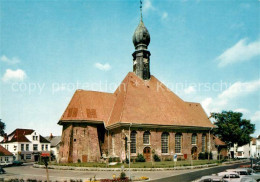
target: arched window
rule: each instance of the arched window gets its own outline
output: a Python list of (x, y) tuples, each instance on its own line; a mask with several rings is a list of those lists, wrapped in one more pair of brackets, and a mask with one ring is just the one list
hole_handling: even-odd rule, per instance
[(202, 136), (202, 152), (205, 152), (206, 150), (206, 135), (204, 133)]
[(145, 131), (143, 135), (143, 144), (150, 144), (150, 132), (149, 131)]
[(164, 153), (168, 153), (168, 143), (169, 133), (165, 132), (163, 134), (162, 132), (161, 139), (161, 152)]
[(182, 145), (182, 134), (176, 134), (175, 137), (175, 153), (181, 153)]
[(130, 136), (131, 144), (131, 148), (130, 146), (131, 152), (132, 153), (136, 153), (136, 131), (132, 131)]
[(113, 133), (111, 134), (112, 138), (112, 154), (115, 154), (115, 134)]
[(191, 143), (192, 145), (196, 145), (197, 143), (197, 134), (192, 134), (192, 138)]

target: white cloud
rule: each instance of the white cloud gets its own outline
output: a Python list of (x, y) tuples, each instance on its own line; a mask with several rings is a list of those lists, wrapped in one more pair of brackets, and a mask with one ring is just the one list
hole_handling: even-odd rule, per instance
[(251, 118), (251, 119), (253, 122), (260, 121), (260, 111), (256, 111), (252, 117)]
[(103, 71), (107, 71), (111, 69), (111, 68), (110, 64), (107, 63), (103, 64), (99, 63), (95, 63), (94, 66), (98, 69)]
[(255, 57), (260, 55), (260, 39), (254, 42), (252, 42), (248, 43), (246, 38), (239, 40), (234, 46), (233, 46), (229, 48), (225, 51), (218, 57), (215, 59), (220, 62), (219, 63), (218, 66), (223, 67), (229, 64), (235, 63), (238, 62), (248, 61)]
[[(232, 103), (232, 100), (243, 97), (258, 91), (260, 90), (260, 80), (254, 80), (256, 81), (244, 82), (237, 82), (233, 84), (228, 88), (221, 93), (215, 98), (211, 98), (211, 97), (205, 99), (201, 102), (203, 106), (207, 113), (208, 114), (211, 112), (219, 112), (223, 110), (230, 109), (229, 106), (230, 106), (229, 103)], [(247, 110), (243, 110), (244, 112)], [(242, 111), (241, 108), (240, 111)]]
[(163, 12), (162, 17), (162, 19), (166, 19), (168, 17), (168, 13), (167, 12)]
[(0, 57), (0, 61), (4, 62), (8, 64), (16, 64), (20, 62), (19, 58), (15, 57), (9, 58), (7, 56), (3, 55)]
[(2, 78), (3, 83), (4, 82), (15, 81), (22, 81), (26, 78), (26, 74), (23, 70), (19, 69), (15, 70), (7, 69), (5, 73)]
[(155, 9), (152, 4), (151, 0), (145, 0), (143, 4), (143, 12), (148, 12), (150, 10), (154, 10)]
[(235, 112), (239, 112), (245, 114), (245, 113), (249, 113), (251, 112), (247, 109), (243, 108), (239, 108), (234, 110)]
[(233, 98), (237, 97), (241, 95), (246, 95), (256, 91), (260, 89), (260, 80), (254, 80), (256, 81), (246, 82), (237, 82), (233, 84), (227, 89), (224, 91), (218, 96), (220, 99)]
[(193, 86), (189, 86), (189, 87), (184, 89), (184, 93), (189, 94), (196, 92), (195, 88)]

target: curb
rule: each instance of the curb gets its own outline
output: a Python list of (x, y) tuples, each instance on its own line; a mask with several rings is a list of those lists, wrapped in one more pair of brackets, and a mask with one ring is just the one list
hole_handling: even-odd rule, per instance
[[(218, 166), (217, 162), (212, 164), (201, 165), (193, 166), (183, 166), (168, 168), (131, 168), (130, 171), (162, 171), (179, 170), (190, 169), (205, 168), (209, 167)], [(48, 169), (64, 170), (68, 170), (85, 171), (122, 171), (122, 169), (120, 168), (103, 168), (85, 167), (80, 167), (62, 166), (50, 165), (49, 164)], [(45, 166), (44, 165), (34, 164), (33, 167), (38, 168), (45, 168)], [(128, 171), (130, 170), (126, 168), (123, 170)]]

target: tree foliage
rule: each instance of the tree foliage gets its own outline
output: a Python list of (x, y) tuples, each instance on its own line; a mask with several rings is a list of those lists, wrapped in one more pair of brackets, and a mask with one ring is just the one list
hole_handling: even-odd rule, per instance
[(253, 134), (255, 130), (255, 125), (251, 123), (250, 124), (250, 120), (244, 119), (242, 119), (243, 114), (239, 112), (227, 111), (222, 111), (222, 113), (211, 113), (211, 118), (214, 118), (216, 122), (214, 124), (218, 127), (213, 130), (213, 133), (217, 136), (223, 141), (227, 143), (233, 144), (237, 143), (239, 147), (240, 146), (247, 144), (251, 141), (250, 133), (251, 134)]
[(5, 129), (5, 123), (1, 121), (3, 120), (0, 119), (0, 136), (2, 136), (6, 133), (4, 131)]

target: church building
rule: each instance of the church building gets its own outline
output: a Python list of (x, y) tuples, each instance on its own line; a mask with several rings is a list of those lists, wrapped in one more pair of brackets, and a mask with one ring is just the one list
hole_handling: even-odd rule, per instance
[(140, 22), (133, 35), (133, 42), (135, 49), (133, 56), (133, 72), (129, 72), (114, 93), (109, 93), (94, 91), (80, 90), (76, 90), (70, 102), (58, 123), (63, 126), (59, 154), (60, 162), (64, 163), (71, 162), (90, 162), (99, 161), (111, 157), (123, 161), (130, 158), (134, 160), (138, 154), (143, 154), (146, 161), (151, 161), (155, 153), (163, 160), (167, 160), (172, 159), (175, 154), (181, 159), (197, 159), (199, 153), (212, 151), (215, 146), (213, 142), (213, 136), (210, 132), (214, 126), (199, 103), (187, 102), (183, 100), (170, 90), (155, 77), (150, 72), (150, 53), (148, 49), (150, 41), (150, 35), (141, 18)]

